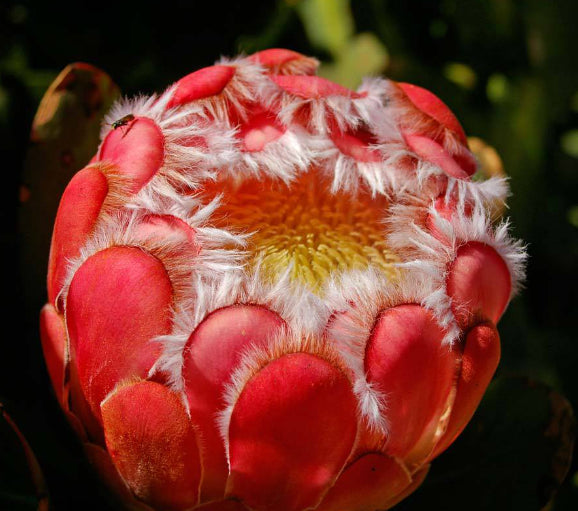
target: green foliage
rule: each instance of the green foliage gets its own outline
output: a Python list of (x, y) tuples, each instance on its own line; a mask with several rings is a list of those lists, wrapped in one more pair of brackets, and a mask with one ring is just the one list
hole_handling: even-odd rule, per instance
[(327, 63), (322, 65), (319, 70), (319, 75), (346, 86), (354, 89), (358, 87), (361, 81), (364, 76), (377, 76), (381, 74), (387, 66), (389, 57), (386, 49), (373, 33), (367, 32), (359, 34), (351, 39), (340, 54), (334, 63)]
[(304, 25), (307, 34), (312, 45), (317, 48), (328, 51), (334, 58), (338, 58), (346, 50), (347, 46), (355, 31), (354, 24), (348, 0), (302, 0), (295, 3)]
[(323, 62), (319, 72), (321, 76), (351, 88), (357, 88), (364, 76), (375, 76), (384, 72), (387, 66), (389, 57), (386, 48), (378, 38), (371, 32), (366, 32), (355, 34), (355, 22), (352, 14), (349, 0), (302, 0), (294, 3), (299, 14), (310, 42), (316, 48), (327, 52), (332, 58), (332, 62)]

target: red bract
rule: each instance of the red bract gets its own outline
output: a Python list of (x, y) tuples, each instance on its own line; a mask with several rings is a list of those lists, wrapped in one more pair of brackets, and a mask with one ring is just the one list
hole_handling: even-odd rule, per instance
[(521, 281), (525, 255), (519, 243), (509, 239), (506, 224), (492, 225), (489, 210), (508, 193), (504, 180), (470, 181), (477, 167), (458, 120), (435, 95), (416, 86), (372, 78), (355, 92), (313, 75), (317, 61), (288, 50), (268, 50), (246, 58), (224, 61), (186, 76), (160, 95), (120, 101), (106, 119), (97, 156), (73, 178), (62, 198), (55, 225), (48, 277), (49, 304), (42, 310), (42, 343), (57, 398), (85, 445), (89, 458), (130, 509), (241, 511), (361, 510), (387, 509), (413, 491), (425, 477), (432, 459), (447, 448), (471, 418), (498, 364), (500, 345), (496, 324)]

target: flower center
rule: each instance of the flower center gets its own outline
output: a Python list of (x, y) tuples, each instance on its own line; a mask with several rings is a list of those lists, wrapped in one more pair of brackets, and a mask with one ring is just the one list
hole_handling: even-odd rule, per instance
[(222, 206), (215, 212), (214, 219), (217, 226), (236, 232), (251, 233), (248, 248), (252, 266), (259, 264), (264, 278), (274, 283), (290, 268), (291, 279), (306, 285), (317, 294), (332, 274), (349, 270), (366, 268), (371, 265), (380, 269), (393, 279), (398, 272), (394, 264), (400, 260), (386, 245), (384, 220), (388, 201), (383, 197), (373, 198), (365, 192), (360, 192), (355, 196), (342, 192), (330, 193), (330, 182), (311, 172), (302, 175), (289, 185), (270, 180), (256, 181), (246, 181), (237, 186), (220, 183), (219, 192), (223, 193)]

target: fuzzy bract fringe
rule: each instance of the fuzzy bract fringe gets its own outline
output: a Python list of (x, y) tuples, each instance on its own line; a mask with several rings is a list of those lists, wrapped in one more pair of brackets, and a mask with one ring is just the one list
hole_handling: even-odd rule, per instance
[[(432, 129), (433, 119), (405, 107), (396, 86), (386, 79), (367, 79), (356, 92), (331, 86), (310, 75), (291, 76), (289, 72), (274, 76), (257, 62), (244, 58), (221, 60), (218, 65), (234, 67), (234, 76), (218, 95), (188, 103), (173, 105), (179, 85), (173, 85), (161, 94), (120, 100), (105, 118), (101, 134), (103, 140), (113, 129), (114, 122), (126, 116), (150, 118), (158, 127), (164, 140), (164, 158), (158, 171), (136, 194), (130, 195), (125, 179), (106, 163), (100, 163), (113, 191), (80, 255), (68, 262), (68, 274), (60, 296), (65, 303), (69, 285), (79, 267), (91, 256), (111, 246), (136, 246), (158, 258), (165, 266), (174, 290), (173, 320), (171, 333), (150, 340), (162, 344), (162, 354), (149, 374), (164, 373), (173, 389), (183, 392), (183, 350), (190, 335), (212, 311), (235, 304), (261, 304), (280, 316), (287, 326), (271, 343), (269, 349), (249, 349), (229, 382), (225, 400), (227, 404), (219, 419), (225, 442), (231, 411), (246, 381), (266, 362), (289, 352), (304, 351), (331, 360), (351, 376), (361, 415), (372, 429), (387, 433), (387, 396), (367, 381), (362, 362), (367, 342), (380, 312), (397, 304), (416, 303), (428, 308), (446, 333), (444, 342), (450, 345), (464, 335), (456, 321), (446, 286), (448, 268), (462, 245), (474, 241), (490, 246), (504, 259), (511, 276), (512, 297), (524, 280), (525, 247), (510, 238), (508, 221), (492, 224), (491, 205), (504, 200), (509, 193), (506, 179), (495, 178), (480, 182), (448, 176), (438, 164), (415, 155), (405, 142), (403, 132), (409, 125), (415, 131)], [(373, 264), (363, 269), (334, 272), (317, 293), (291, 278), (293, 267), (289, 265), (274, 283), (265, 277), (261, 261), (250, 262), (251, 229), (241, 232), (214, 223), (215, 216), (225, 199), (221, 193), (208, 200), (204, 195), (204, 187), (225, 182), (242, 183), (249, 180), (289, 184), (307, 173), (318, 173), (329, 179), (327, 194), (344, 194), (355, 198), (363, 193), (388, 199), (382, 213), (383, 241), (399, 259), (395, 280)], [(257, 111), (275, 112), (275, 121), (284, 131), (258, 151), (248, 151), (243, 145), (241, 126)], [(178, 235), (161, 237), (143, 235), (139, 227), (152, 215), (171, 216), (185, 223), (194, 234), (195, 250)], [(379, 155), (379, 160), (369, 160), (341, 150), (334, 137), (354, 135), (361, 130), (373, 139), (364, 149)], [(463, 149), (454, 132), (442, 126), (433, 128), (449, 155)], [(439, 200), (453, 211), (449, 218), (436, 207)], [(309, 70), (314, 63), (306, 61), (303, 69)]]

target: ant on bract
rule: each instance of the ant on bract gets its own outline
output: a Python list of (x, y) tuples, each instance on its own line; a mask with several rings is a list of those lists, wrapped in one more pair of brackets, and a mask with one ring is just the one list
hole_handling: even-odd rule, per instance
[(129, 124), (133, 122), (135, 120), (135, 116), (132, 114), (128, 114), (110, 124), (113, 130), (117, 130), (116, 129), (124, 126), (128, 126), (126, 130), (126, 131), (123, 132), (123, 136), (122, 137), (126, 136), (127, 133), (130, 128)]

